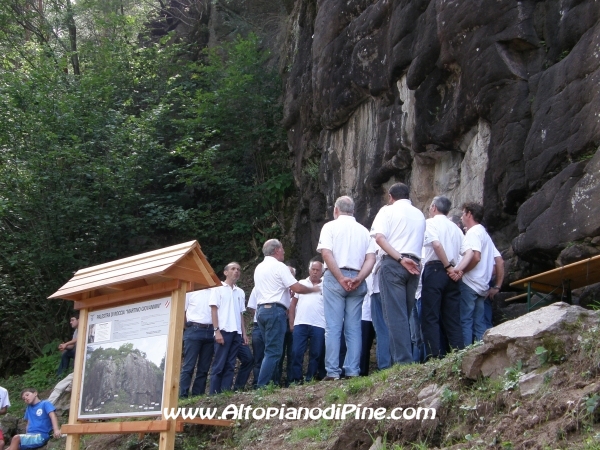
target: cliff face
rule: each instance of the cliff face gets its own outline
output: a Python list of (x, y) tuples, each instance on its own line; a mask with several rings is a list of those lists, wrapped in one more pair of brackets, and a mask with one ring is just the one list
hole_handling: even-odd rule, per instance
[(281, 65), (285, 79), (285, 122), (294, 159), (294, 172), (301, 194), (293, 234), (305, 258), (313, 255), (321, 223), (330, 219), (335, 197), (346, 194), (357, 199), (357, 218), (368, 227), (385, 199), (385, 187), (399, 180), (410, 185), (414, 204), (424, 209), (434, 195), (445, 194), (459, 207), (464, 200), (484, 203), (486, 224), (500, 247), (513, 262), (513, 272), (526, 267), (525, 260), (547, 268), (567, 248), (561, 257), (562, 262), (597, 252), (600, 210), (599, 150), (600, 140), (600, 8), (595, 0), (530, 1), (374, 0), (297, 0), (289, 17)]
[(313, 256), (322, 223), (331, 219), (334, 199), (347, 193), (357, 200), (357, 219), (368, 227), (385, 200), (385, 188), (398, 180), (410, 184), (413, 203), (424, 210), (433, 196), (443, 194), (452, 199), (456, 214), (465, 200), (484, 203), (485, 223), (509, 263), (510, 280), (528, 271), (540, 270), (564, 263), (600, 252), (600, 183), (598, 172), (600, 164), (600, 10), (597, 0), (472, 0), (287, 0), (279, 3), (262, 0), (214, 0), (197, 3), (205, 8), (199, 18), (208, 45), (253, 31), (263, 36), (284, 76), (284, 119), (299, 197), (288, 236), (305, 262)]

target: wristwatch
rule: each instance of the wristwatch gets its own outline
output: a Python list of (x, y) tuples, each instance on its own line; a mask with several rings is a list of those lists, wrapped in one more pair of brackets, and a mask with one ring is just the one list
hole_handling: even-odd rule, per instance
[(219, 331), (219, 327), (215, 327), (214, 329), (215, 333), (217, 331)]
[(404, 257), (404, 256), (401, 255), (397, 260), (397, 262), (401, 263), (401, 262)]

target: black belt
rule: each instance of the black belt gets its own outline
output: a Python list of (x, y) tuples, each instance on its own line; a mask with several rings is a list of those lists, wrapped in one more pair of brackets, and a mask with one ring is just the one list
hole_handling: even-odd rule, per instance
[(187, 322), (186, 325), (186, 327), (191, 328), (191, 327), (198, 328), (209, 328), (213, 326), (212, 324), (204, 324), (192, 322)]
[(425, 262), (425, 266), (436, 264), (440, 264), (444, 265), (443, 264), (440, 260), (434, 260), (430, 261), (429, 260), (426, 264)]
[(268, 305), (272, 305), (285, 309), (287, 312), (287, 308), (282, 304), (277, 302), (272, 302), (274, 303), (266, 303), (258, 305), (258, 307), (263, 307)]
[(341, 267), (340, 270), (347, 270), (359, 272), (359, 270), (357, 269), (355, 269), (347, 267)]
[[(417, 257), (411, 254), (401, 253), (400, 255), (405, 258), (408, 258), (419, 264), (420, 264), (421, 260)], [(391, 256), (387, 255), (384, 255), (383, 258), (388, 258), (394, 260)]]

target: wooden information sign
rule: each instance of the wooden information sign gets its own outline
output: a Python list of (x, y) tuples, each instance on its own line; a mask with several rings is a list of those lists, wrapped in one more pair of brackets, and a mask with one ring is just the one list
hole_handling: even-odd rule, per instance
[[(174, 449), (175, 433), (182, 430), (184, 420), (162, 420), (163, 408), (177, 408), (178, 402), (186, 292), (220, 286), (221, 282), (207, 261), (196, 240), (77, 271), (73, 278), (49, 298), (71, 300), (80, 312), (69, 420), (60, 430), (67, 435), (66, 450), (80, 449), (80, 434), (145, 433), (160, 432), (159, 450), (170, 450)], [(93, 419), (158, 417), (156, 420), (143, 420), (116, 422), (89, 422)], [(216, 425), (230, 425), (231, 421), (207, 420), (201, 423)]]

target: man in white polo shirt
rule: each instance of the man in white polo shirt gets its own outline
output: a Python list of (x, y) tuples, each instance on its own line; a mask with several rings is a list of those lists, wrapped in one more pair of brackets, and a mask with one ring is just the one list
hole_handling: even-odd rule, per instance
[(188, 398), (192, 377), (195, 369), (196, 375), (191, 390), (191, 395), (196, 396), (205, 394), (207, 378), (214, 352), (214, 335), (210, 304), (211, 288), (197, 291), (186, 294), (185, 310), (186, 318), (185, 329), (183, 335), (183, 347), (184, 355), (180, 378), (180, 398)]
[(375, 246), (370, 246), (371, 242), (368, 230), (354, 219), (354, 202), (349, 196), (342, 196), (336, 200), (334, 208), (334, 220), (327, 223), (322, 227), (317, 251), (321, 253), (327, 267), (323, 281), (323, 294), (326, 323), (325, 342), (326, 347), (325, 362), (327, 374), (324, 380), (340, 379), (341, 371), (339, 357), (341, 336), (343, 327), (347, 350), (343, 366), (347, 377), (359, 376), (360, 371), (362, 302), (367, 292), (366, 278), (373, 268), (375, 261)]
[(421, 327), (425, 345), (426, 358), (437, 358), (445, 355), (445, 349), (440, 348), (440, 325), (450, 348), (455, 349), (460, 349), (464, 348), (460, 317), (461, 293), (457, 282), (453, 281), (450, 277), (453, 267), (457, 265), (460, 259), (460, 254), (463, 238), (463, 234), (460, 230), (447, 216), (451, 207), (451, 202), (447, 197), (439, 196), (433, 198), (429, 210), (430, 218), (426, 220), (426, 228), (423, 249), (423, 265), (421, 307)]
[(222, 286), (211, 289), (210, 305), (215, 342), (214, 346), (215, 354), (210, 377), (210, 395), (232, 390), (232, 386), (236, 360), (242, 341), (246, 346), (248, 342), (242, 314), (245, 310), (245, 294), (243, 290), (235, 285), (241, 274), (241, 266), (236, 262), (231, 262), (225, 267), (224, 272), (226, 278)]
[(385, 321), (389, 331), (392, 360), (393, 364), (408, 364), (413, 362), (411, 336), (409, 324), (409, 318), (415, 303), (415, 293), (418, 285), (421, 268), (420, 263), (425, 227), (425, 219), (423, 213), (412, 205), (409, 199), (409, 189), (404, 183), (396, 183), (388, 189), (389, 204), (380, 209), (372, 225), (371, 233), (384, 254), (379, 271), (380, 292)]
[(298, 283), (287, 266), (283, 263), (285, 254), (282, 244), (276, 239), (272, 239), (265, 242), (262, 249), (265, 258), (256, 268), (254, 273), (255, 291), (257, 302), (257, 322), (264, 341), (264, 354), (258, 378), (257, 387), (263, 387), (270, 383), (273, 379), (282, 354), (285, 335), (287, 328), (287, 311), (290, 305), (290, 290), (300, 294), (306, 294), (320, 291), (320, 286), (308, 287)]
[[(484, 213), (483, 205), (475, 203), (464, 203), (461, 219), (467, 230), (461, 250), (462, 258), (460, 262), (452, 272), (453, 280), (462, 280), (459, 284), (461, 292), (461, 304), (460, 311), (464, 345), (467, 346), (478, 340), (481, 340), (487, 328), (484, 316), (485, 302), (486, 297), (493, 297), (498, 293), (503, 282), (504, 274), (504, 263), (500, 254), (494, 245), (482, 222)], [(490, 288), (489, 283), (496, 265), (496, 284)]]
[[(310, 382), (317, 375), (319, 362), (323, 354), (325, 346), (325, 318), (322, 292), (308, 294), (302, 294), (292, 299), (289, 314), (289, 318), (293, 334), (292, 347), (291, 382), (299, 383), (305, 381), (302, 374), (303, 369), (304, 355), (310, 339), (309, 354), (309, 361), (305, 379)], [(311, 260), (309, 267), (309, 277), (298, 282), (309, 287), (320, 286), (322, 282), (323, 270), (323, 263), (317, 260)]]

